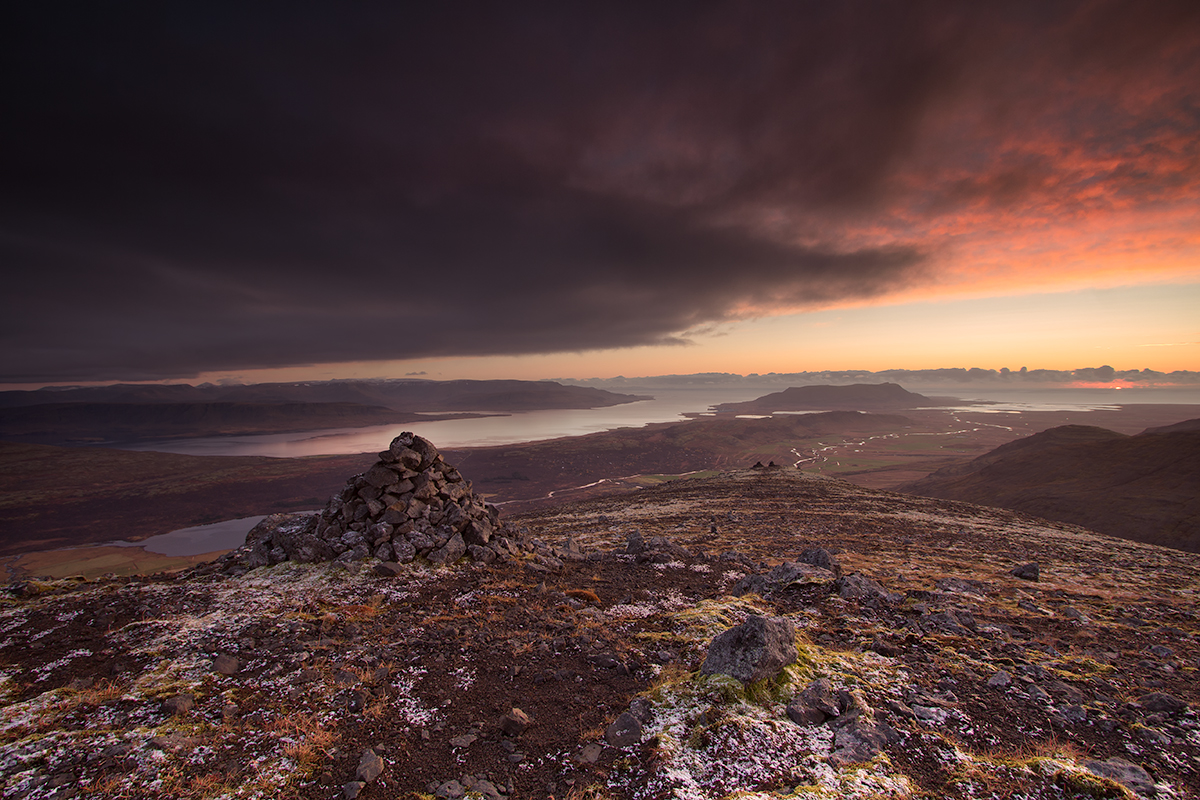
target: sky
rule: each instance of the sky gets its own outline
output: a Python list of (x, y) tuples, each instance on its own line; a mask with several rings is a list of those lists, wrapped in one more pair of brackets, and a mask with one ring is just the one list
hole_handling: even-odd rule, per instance
[(950, 367), (1200, 369), (1200, 4), (1193, 2), (764, 2), (427, 4), (239, 3), (8, 4), (0, 15), (6, 124), (0, 126), (0, 256), (6, 287), (0, 298), (0, 385), (140, 380), (299, 380), (347, 377), (597, 377), (714, 371), (747, 372)]

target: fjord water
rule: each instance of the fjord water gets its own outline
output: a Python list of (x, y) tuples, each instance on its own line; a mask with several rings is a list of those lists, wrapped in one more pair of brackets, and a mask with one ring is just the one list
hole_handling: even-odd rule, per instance
[[(492, 446), (575, 436), (654, 423), (681, 421), (687, 413), (704, 413), (715, 404), (756, 399), (783, 387), (705, 387), (683, 389), (646, 387), (629, 390), (654, 395), (654, 399), (595, 409), (551, 409), (469, 419), (458, 419), (356, 428), (346, 428), (246, 436), (223, 436), (130, 443), (107, 443), (120, 449), (198, 455), (296, 457), (332, 454), (354, 454), (382, 450), (399, 432), (412, 431), (445, 448)], [(1128, 404), (1200, 404), (1200, 389), (988, 389), (933, 387), (905, 387), (929, 396), (956, 396), (966, 401), (988, 403), (968, 407), (973, 411), (1077, 411)]]
[(393, 438), (404, 431), (411, 431), (432, 441), (441, 449), (510, 444), (589, 434), (625, 427), (641, 427), (649, 423), (681, 421), (686, 413), (702, 413), (715, 404), (753, 399), (767, 392), (760, 388), (709, 388), (690, 390), (655, 390), (654, 399), (595, 409), (557, 409), (521, 412), (500, 416), (409, 423), (361, 428), (346, 428), (278, 434), (214, 437), (107, 445), (129, 450), (155, 451), (194, 455), (246, 455), (284, 457), (372, 452), (384, 449)]

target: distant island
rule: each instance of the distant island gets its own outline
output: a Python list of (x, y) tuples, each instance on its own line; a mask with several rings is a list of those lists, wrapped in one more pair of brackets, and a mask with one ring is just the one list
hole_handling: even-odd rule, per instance
[(947, 405), (946, 398), (931, 398), (908, 391), (893, 382), (876, 384), (830, 385), (815, 385), (792, 387), (750, 401), (719, 404), (713, 408), (719, 413), (752, 414), (769, 414), (777, 412), (822, 410), (896, 410)]

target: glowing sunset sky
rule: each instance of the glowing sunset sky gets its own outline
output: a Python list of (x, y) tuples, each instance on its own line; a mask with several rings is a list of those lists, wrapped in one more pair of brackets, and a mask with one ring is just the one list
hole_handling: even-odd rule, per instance
[(5, 266), (0, 382), (9, 384), (154, 379), (314, 379), (426, 373), (429, 377), (549, 377), (947, 367), (1200, 369), (1200, 5), (1194, 2), (860, 3), (690, 3), (436, 5), (417, 14), (388, 4), (125, 6), (82, 4), (69, 15), (41, 4), (4, 12), (6, 124), (0, 127), (0, 256)]

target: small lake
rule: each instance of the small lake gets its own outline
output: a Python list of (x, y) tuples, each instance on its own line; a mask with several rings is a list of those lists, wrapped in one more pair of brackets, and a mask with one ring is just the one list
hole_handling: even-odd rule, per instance
[(142, 547), (148, 551), (169, 556), (190, 556), (222, 550), (234, 549), (244, 544), (247, 533), (259, 522), (264, 519), (266, 515), (260, 515), (181, 529), (135, 542), (118, 541), (109, 544), (120, 546)]

